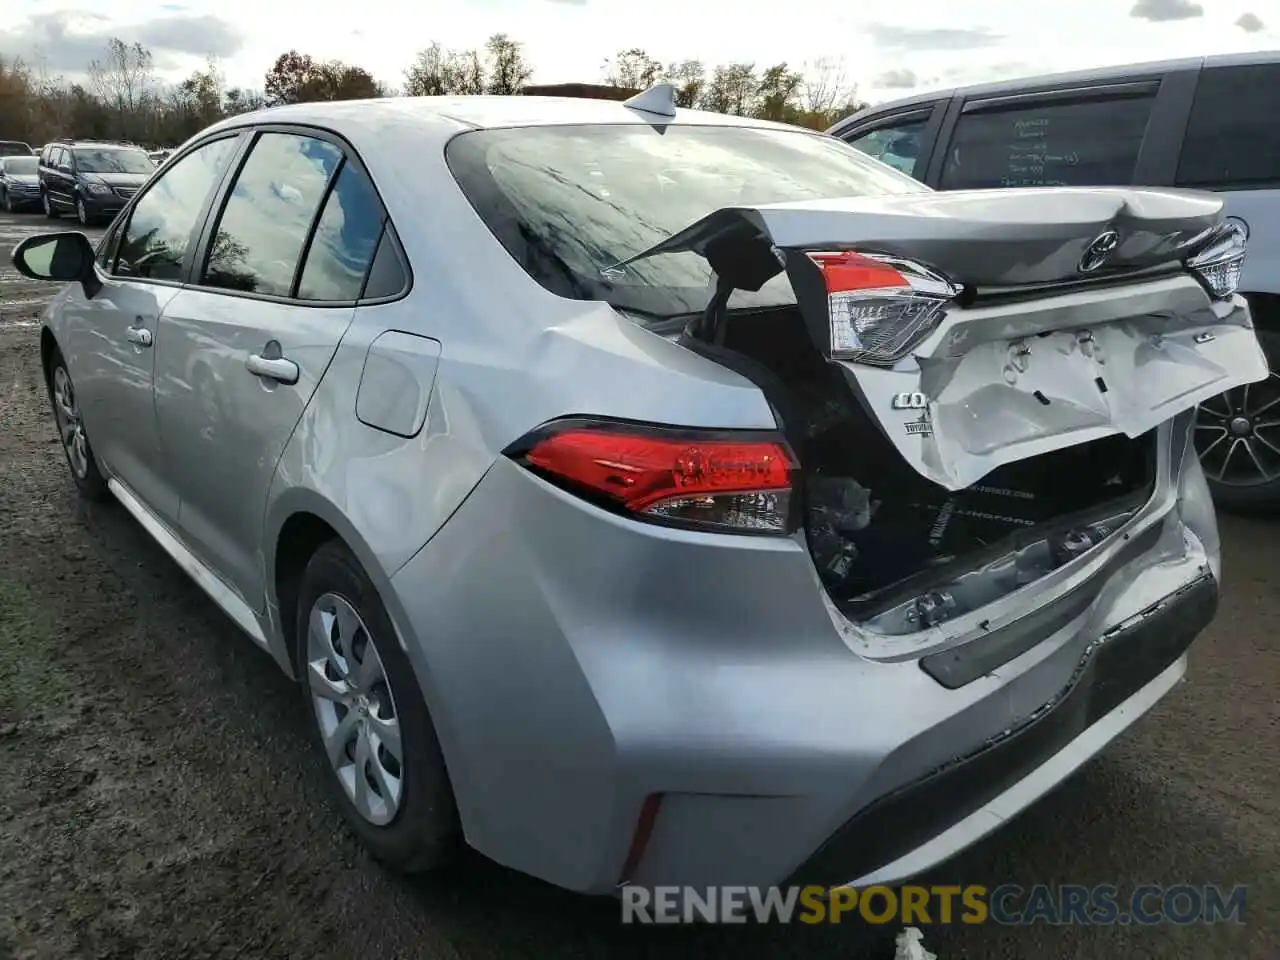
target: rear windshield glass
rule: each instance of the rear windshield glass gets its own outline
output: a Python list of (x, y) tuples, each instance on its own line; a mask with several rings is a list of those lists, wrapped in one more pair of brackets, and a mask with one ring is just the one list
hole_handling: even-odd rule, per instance
[[(454, 137), (446, 151), (449, 166), (474, 208), (514, 258), (542, 285), (565, 298), (603, 300), (661, 318), (703, 309), (709, 298), (710, 271), (704, 259), (692, 252), (660, 254), (627, 267), (624, 279), (607, 281), (600, 271), (654, 245), (722, 207), (803, 200), (922, 192), (929, 189), (840, 141), (802, 131), (724, 126), (653, 126), (624, 124), (514, 128), (474, 131)], [(757, 293), (737, 293), (731, 306), (753, 306), (793, 301), (786, 278), (778, 276)]]
[(91, 149), (81, 148), (75, 151), (77, 169), (82, 172), (99, 173), (148, 174), (155, 170), (155, 166), (143, 152), (135, 150), (109, 149), (95, 148)]

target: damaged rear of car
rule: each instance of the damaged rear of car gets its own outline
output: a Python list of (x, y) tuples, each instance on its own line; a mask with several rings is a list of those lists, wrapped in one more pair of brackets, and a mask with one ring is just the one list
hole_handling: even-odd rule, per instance
[[(591, 690), (592, 723), (608, 725), (615, 781), (609, 814), (578, 809), (578, 822), (618, 823), (605, 855), (574, 878), (506, 855), (505, 862), (586, 890), (627, 883), (890, 882), (906, 878), (960, 851), (1061, 781), (1164, 695), (1183, 674), (1186, 648), (1215, 613), (1220, 563), (1216, 524), (1190, 434), (1198, 402), (1268, 375), (1245, 302), (1234, 293), (1246, 239), (1212, 196), (1171, 191), (1057, 189), (937, 194), (833, 141), (774, 126), (689, 122), (480, 130), (455, 137), (447, 154), (451, 170), (484, 223), (544, 291), (565, 301), (601, 303), (665, 347), (647, 352), (691, 370), (731, 371), (762, 393), (775, 420), (772, 430), (707, 430), (708, 409), (691, 410), (682, 422), (612, 420), (607, 410), (567, 408), (508, 445), (504, 496), (579, 546), (598, 533), (601, 556), (628, 562), (560, 578), (550, 551), (531, 592), (547, 598)], [(615, 671), (624, 667), (661, 685), (664, 698), (648, 712)], [(573, 589), (592, 594), (592, 617), (565, 615)], [(651, 381), (640, 364), (619, 390), (643, 391)], [(617, 623), (602, 627), (595, 606), (613, 597)], [(761, 622), (790, 623), (762, 651)], [(782, 555), (808, 563), (805, 580), (774, 558)], [(685, 605), (662, 607), (661, 582)]]

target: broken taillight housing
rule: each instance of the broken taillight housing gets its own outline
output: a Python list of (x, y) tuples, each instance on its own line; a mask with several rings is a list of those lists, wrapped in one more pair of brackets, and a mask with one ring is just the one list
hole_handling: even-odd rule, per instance
[(738, 533), (789, 533), (792, 528), (792, 482), (799, 465), (786, 442), (773, 433), (689, 430), (592, 420), (575, 419), (552, 422), (538, 429), (507, 450), (508, 455), (543, 478), (598, 505), (641, 519), (679, 526)]
[(1248, 238), (1247, 228), (1240, 220), (1228, 219), (1214, 233), (1200, 252), (1186, 261), (1186, 265), (1198, 276), (1212, 295), (1219, 299), (1225, 299), (1233, 295), (1239, 286)]
[(932, 333), (942, 318), (945, 305), (961, 292), (961, 287), (925, 266), (899, 257), (855, 251), (811, 252), (810, 257), (822, 273), (828, 296), (831, 354), (833, 358), (880, 365), (893, 364)]

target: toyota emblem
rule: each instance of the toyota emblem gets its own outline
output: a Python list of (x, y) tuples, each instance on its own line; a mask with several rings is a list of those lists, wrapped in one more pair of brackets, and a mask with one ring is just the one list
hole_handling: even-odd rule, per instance
[(1119, 234), (1113, 230), (1109, 230), (1101, 234), (1090, 243), (1079, 263), (1079, 271), (1083, 273), (1093, 272), (1103, 266), (1111, 255), (1118, 247), (1120, 243)]

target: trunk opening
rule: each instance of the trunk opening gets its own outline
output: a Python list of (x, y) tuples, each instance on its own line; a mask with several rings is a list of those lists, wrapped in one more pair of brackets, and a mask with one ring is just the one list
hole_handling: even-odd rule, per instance
[(952, 492), (913, 470), (864, 409), (837, 365), (820, 356), (797, 306), (720, 314), (718, 323), (694, 322), (679, 339), (684, 345), (742, 373), (760, 386), (775, 409), (803, 469), (804, 484), (800, 494), (804, 530), (810, 553), (829, 596), (843, 615), (885, 635), (914, 632), (978, 608), (1046, 575), (1109, 537), (1151, 497), (1156, 477), (1155, 431), (1133, 439), (1119, 434), (1001, 466), (972, 486)]

